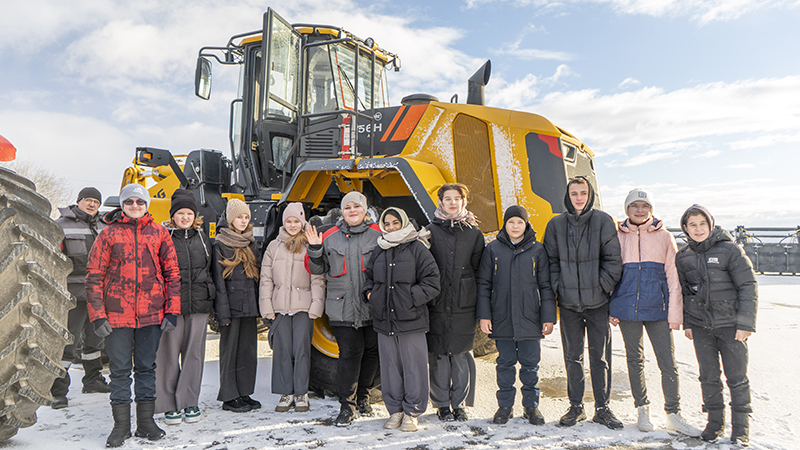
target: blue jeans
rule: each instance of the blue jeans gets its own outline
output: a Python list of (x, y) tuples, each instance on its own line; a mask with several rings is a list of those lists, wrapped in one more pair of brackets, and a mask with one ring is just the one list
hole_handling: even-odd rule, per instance
[(526, 340), (507, 340), (497, 339), (496, 344), (498, 355), (496, 362), (497, 382), (498, 386), (497, 397), (499, 407), (513, 407), (516, 391), (514, 384), (516, 380), (516, 363), (520, 362), (521, 368), (519, 377), (522, 384), (522, 403), (524, 408), (535, 408), (539, 406), (540, 390), (538, 386), (538, 372), (541, 353), (540, 340), (536, 339)]
[(111, 334), (105, 338), (106, 350), (109, 358), (110, 380), (109, 386), (111, 390), (110, 401), (111, 405), (131, 404), (131, 374), (133, 370), (135, 381), (135, 402), (155, 401), (156, 397), (156, 356), (162, 331), (158, 324), (141, 328), (114, 328)]

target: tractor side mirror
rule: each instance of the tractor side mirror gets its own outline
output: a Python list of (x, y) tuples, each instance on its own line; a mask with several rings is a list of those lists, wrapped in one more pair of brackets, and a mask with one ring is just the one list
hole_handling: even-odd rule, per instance
[(211, 66), (211, 62), (202, 56), (198, 57), (195, 76), (195, 94), (202, 99), (207, 100), (210, 98), (211, 84), (211, 77), (212, 73)]

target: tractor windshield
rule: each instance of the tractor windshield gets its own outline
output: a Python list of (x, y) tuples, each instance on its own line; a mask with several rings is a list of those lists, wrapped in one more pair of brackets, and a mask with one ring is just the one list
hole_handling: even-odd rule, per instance
[(372, 108), (373, 92), (374, 92), (374, 108), (382, 108), (388, 106), (388, 94), (384, 67), (386, 62), (377, 57), (373, 76), (372, 77), (371, 57), (366, 51), (359, 54), (358, 69), (358, 91), (356, 95), (355, 70), (355, 48), (345, 43), (336, 43), (310, 48), (308, 54), (308, 85), (306, 113), (314, 113), (334, 111), (340, 109), (346, 109), (364, 111)]

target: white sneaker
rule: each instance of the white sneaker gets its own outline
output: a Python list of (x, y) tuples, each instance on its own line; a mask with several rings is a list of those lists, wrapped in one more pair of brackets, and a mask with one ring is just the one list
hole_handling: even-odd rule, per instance
[(391, 414), (384, 424), (384, 429), (398, 429), (403, 421), (404, 417), (404, 413), (402, 411)]
[(400, 426), (400, 430), (406, 432), (415, 432), (418, 430), (417, 426), (418, 422), (418, 418), (407, 415), (403, 415), (402, 422)]
[(308, 393), (304, 394), (295, 396), (295, 412), (305, 412), (309, 411), (310, 407), (308, 397)]
[(668, 431), (680, 433), (692, 437), (699, 437), (703, 431), (690, 425), (685, 421), (679, 413), (668, 413), (666, 416), (666, 427)]
[(650, 420), (649, 413), (649, 405), (643, 405), (638, 407), (638, 419), (637, 426), (640, 431), (645, 432), (649, 432), (654, 430), (654, 427)]
[(287, 412), (294, 404), (294, 395), (282, 395), (279, 402), (275, 409), (276, 412)]

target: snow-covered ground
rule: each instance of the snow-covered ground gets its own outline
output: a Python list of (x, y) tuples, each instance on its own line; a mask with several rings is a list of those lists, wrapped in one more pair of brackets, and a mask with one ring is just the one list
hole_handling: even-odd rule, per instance
[[(222, 411), (217, 401), (218, 371), (216, 335), (209, 335), (209, 347), (200, 405), (205, 417), (198, 423), (167, 426), (161, 416), (156, 420), (168, 434), (162, 441), (152, 442), (137, 438), (129, 439), (122, 448), (175, 449), (304, 449), (308, 448), (433, 449), (538, 448), (557, 449), (730, 449), (729, 443), (708, 444), (696, 439), (672, 436), (664, 431), (641, 433), (635, 426), (635, 412), (628, 382), (621, 336), (618, 329), (613, 329), (613, 388), (611, 408), (626, 425), (623, 430), (613, 431), (594, 423), (584, 422), (565, 430), (554, 425), (568, 407), (564, 369), (558, 330), (544, 341), (540, 373), (542, 394), (541, 409), (547, 421), (546, 426), (534, 427), (521, 418), (522, 410), (518, 394), (514, 418), (504, 427), (489, 423), (497, 405), (494, 395), (496, 389), (493, 357), (478, 360), (479, 389), (475, 407), (470, 410), (472, 419), (465, 423), (440, 423), (431, 409), (420, 418), (420, 430), (415, 433), (383, 430), (382, 425), (388, 415), (382, 405), (377, 405), (377, 417), (357, 419), (348, 429), (332, 426), (339, 404), (333, 398), (311, 399), (311, 411), (306, 413), (277, 413), (272, 410), (279, 397), (270, 393), (270, 351), (262, 341), (255, 397), (265, 405), (261, 410), (240, 414)], [(758, 276), (760, 301), (756, 334), (750, 338), (750, 376), (754, 410), (751, 431), (751, 449), (799, 449), (800, 417), (794, 409), (800, 402), (800, 277)], [(62, 410), (39, 408), (37, 423), (0, 446), (11, 449), (44, 449), (54, 444), (58, 449), (95, 449), (104, 447), (112, 422), (108, 400), (103, 394), (80, 394), (81, 369), (72, 369), (73, 384), (69, 395), (70, 407)], [(674, 337), (680, 374), (683, 415), (698, 428), (704, 426), (697, 367), (691, 343), (676, 331)], [(652, 351), (648, 347), (647, 378), (654, 425), (663, 428), (664, 418), (658, 371)], [(588, 369), (586, 406), (592, 405)]]

